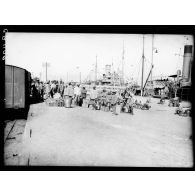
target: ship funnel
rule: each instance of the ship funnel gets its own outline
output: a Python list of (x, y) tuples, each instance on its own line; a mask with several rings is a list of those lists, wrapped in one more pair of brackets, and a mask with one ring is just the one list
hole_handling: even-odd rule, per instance
[(184, 54), (183, 63), (182, 78), (183, 82), (188, 82), (192, 79), (190, 79), (191, 74), (192, 56), (192, 45), (185, 45), (184, 48)]

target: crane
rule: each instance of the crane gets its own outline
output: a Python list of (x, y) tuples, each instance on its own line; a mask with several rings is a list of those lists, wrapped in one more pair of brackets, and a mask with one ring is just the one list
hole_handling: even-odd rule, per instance
[(144, 90), (150, 76), (152, 72), (152, 70), (154, 66), (153, 63), (151, 67), (151, 68), (145, 83), (143, 88), (143, 92)]

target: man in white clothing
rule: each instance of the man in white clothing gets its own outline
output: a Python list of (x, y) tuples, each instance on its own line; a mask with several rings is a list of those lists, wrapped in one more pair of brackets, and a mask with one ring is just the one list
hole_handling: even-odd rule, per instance
[(95, 85), (92, 90), (90, 92), (90, 101), (88, 105), (88, 108), (91, 104), (94, 108), (95, 106), (95, 100), (97, 99), (98, 95), (98, 90), (97, 92)]
[(77, 85), (74, 89), (74, 94), (76, 101), (75, 100), (76, 104), (77, 105), (78, 105), (80, 100), (81, 93), (81, 89), (79, 84), (77, 84)]

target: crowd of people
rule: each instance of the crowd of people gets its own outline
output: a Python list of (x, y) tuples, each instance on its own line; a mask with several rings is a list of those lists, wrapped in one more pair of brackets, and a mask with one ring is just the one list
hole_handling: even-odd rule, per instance
[(97, 90), (95, 85), (92, 89), (87, 91), (85, 87), (78, 84), (75, 85), (72, 83), (65, 84), (63, 81), (57, 82), (59, 81), (49, 81), (45, 83), (37, 81), (34, 81), (32, 84), (31, 93), (34, 98), (38, 100), (43, 101), (49, 98), (54, 99), (59, 99), (57, 98), (65, 99), (69, 98), (71, 103), (77, 106), (82, 106), (87, 104), (87, 107), (96, 110), (110, 111), (114, 114), (119, 114), (121, 111), (129, 113), (134, 114), (133, 109), (134, 108), (148, 109), (150, 108), (148, 104), (149, 102), (142, 104), (140, 100), (139, 103), (134, 97), (135, 91), (131, 88), (127, 88), (124, 90), (106, 90), (105, 88), (102, 90)]
[(82, 89), (78, 83), (75, 87), (72, 83), (65, 84), (65, 83), (61, 81), (60, 82), (53, 80), (55, 81), (49, 81), (45, 83), (41, 82), (38, 80), (32, 82), (31, 91), (31, 95), (35, 100), (36, 98), (37, 102), (45, 100), (49, 98), (64, 98), (62, 99), (69, 98), (73, 99), (76, 101), (76, 105), (78, 105), (82, 106), (82, 100), (86, 98), (87, 92), (87, 90), (83, 86)]
[[(73, 102), (75, 106), (82, 106), (87, 104), (87, 107), (96, 110), (110, 111), (114, 113), (114, 114), (118, 114), (117, 107), (120, 111), (129, 113), (134, 114), (133, 109), (138, 108), (145, 110), (149, 110), (151, 106), (148, 104), (150, 103), (149, 99), (144, 103), (135, 99), (135, 91), (131, 88), (127, 88), (123, 90), (122, 89), (113, 91), (104, 89), (102, 90), (97, 90), (95, 85), (91, 90), (87, 91), (85, 87), (78, 84), (75, 85), (72, 83), (65, 84), (63, 81), (57, 82), (59, 81), (49, 81), (45, 83), (37, 81), (33, 81), (31, 89), (31, 94), (36, 100), (43, 101), (49, 98), (54, 98), (58, 99), (59, 98), (64, 99), (69, 98), (71, 103)], [(178, 107), (176, 113), (181, 112), (181, 105), (178, 98), (169, 98), (169, 106), (174, 106)], [(165, 86), (165, 91), (161, 91), (161, 98), (159, 103), (164, 103), (165, 95), (167, 95), (168, 91)]]
[(94, 96), (95, 86), (89, 97), (90, 97), (90, 101), (88, 105), (88, 108), (92, 103), (93, 108), (96, 109), (113, 112), (113, 114), (118, 114), (121, 112), (129, 113), (133, 115), (134, 113), (134, 108), (139, 108), (145, 110), (149, 110), (151, 106), (148, 104), (150, 103), (149, 99), (144, 103), (142, 105), (142, 102), (137, 100), (135, 97), (135, 91), (134, 91), (130, 88), (127, 87), (126, 89), (122, 90), (110, 91), (106, 91), (104, 88), (103, 91), (99, 93), (95, 99), (93, 98)]
[[(97, 90), (95, 85), (91, 90), (87, 89), (79, 84), (67, 83), (62, 82), (64, 81), (49, 81), (44, 83), (37, 80), (32, 82), (31, 91), (31, 96), (38, 101), (43, 101), (49, 98), (56, 99), (70, 99), (70, 104), (74, 104), (75, 106), (79, 106), (81, 107), (85, 105), (87, 107), (96, 110), (110, 111), (114, 114), (119, 114), (120, 112), (124, 112), (134, 114), (133, 109), (135, 108), (144, 110), (148, 110), (151, 108), (149, 99), (144, 103), (143, 103), (135, 98), (135, 89), (128, 87), (124, 90), (120, 89), (116, 90), (106, 90), (105, 88), (102, 90)], [(182, 105), (178, 97), (171, 98), (170, 96), (169, 101), (169, 106), (173, 106), (177, 107), (175, 112), (182, 115), (183, 111)], [(165, 89), (161, 89), (161, 95), (160, 104), (164, 104), (166, 96), (170, 93), (167, 86), (165, 86)], [(186, 111), (189, 112), (189, 110)]]
[(39, 102), (44, 100), (44, 83), (37, 80), (35, 81), (33, 81), (31, 85), (30, 94), (32, 101), (33, 102)]

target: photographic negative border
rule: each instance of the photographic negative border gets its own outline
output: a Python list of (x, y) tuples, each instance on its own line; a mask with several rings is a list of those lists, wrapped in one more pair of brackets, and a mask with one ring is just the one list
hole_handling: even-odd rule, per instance
[[(150, 26), (146, 25), (140, 26), (132, 25), (134, 26), (124, 25), (3, 25), (0, 30), (1, 32), (1, 61), (2, 65), (0, 70), (1, 76), (1, 80), (0, 84), (3, 91), (1, 94), (1, 103), (0, 105), (2, 110), (4, 111), (4, 79), (5, 81), (4, 70), (5, 60), (3, 59), (5, 55), (5, 50), (4, 46), (5, 42), (4, 37), (6, 32), (10, 32), (41, 33), (78, 33), (111, 34), (165, 34), (192, 35), (195, 39), (195, 26), (173, 25), (174, 26), (166, 25), (160, 25)], [(3, 161), (4, 146), (2, 138), (1, 141), (1, 158), (0, 163), (1, 170), (12, 170), (16, 171), (25, 170), (42, 170), (46, 171), (50, 170), (54, 170), (61, 171), (59, 170), (73, 171), (71, 170), (80, 171), (86, 170), (88, 171), (95, 170), (99, 171), (99, 170), (103, 171), (105, 170), (110, 171), (121, 170), (119, 171), (130, 170), (136, 171), (138, 170), (143, 171), (147, 170), (156, 171), (176, 171), (181, 170), (183, 171), (194, 170), (194, 161), (192, 168), (185, 168), (163, 167), (104, 167), (82, 166), (28, 166), (25, 167), (21, 166), (3, 166)], [(194, 112), (193, 108), (194, 102), (194, 96), (193, 92), (194, 84), (193, 86), (194, 81), (194, 77), (192, 76), (192, 85), (191, 89), (192, 111), (192, 131), (193, 153), (193, 160), (195, 157), (194, 134)], [(0, 137), (3, 138), (3, 133), (4, 135), (2, 123), (1, 124), (2, 128), (0, 133), (1, 133)], [(193, 76), (194, 72), (194, 60), (193, 62), (192, 71)], [(4, 121), (3, 117), (0, 118)]]

